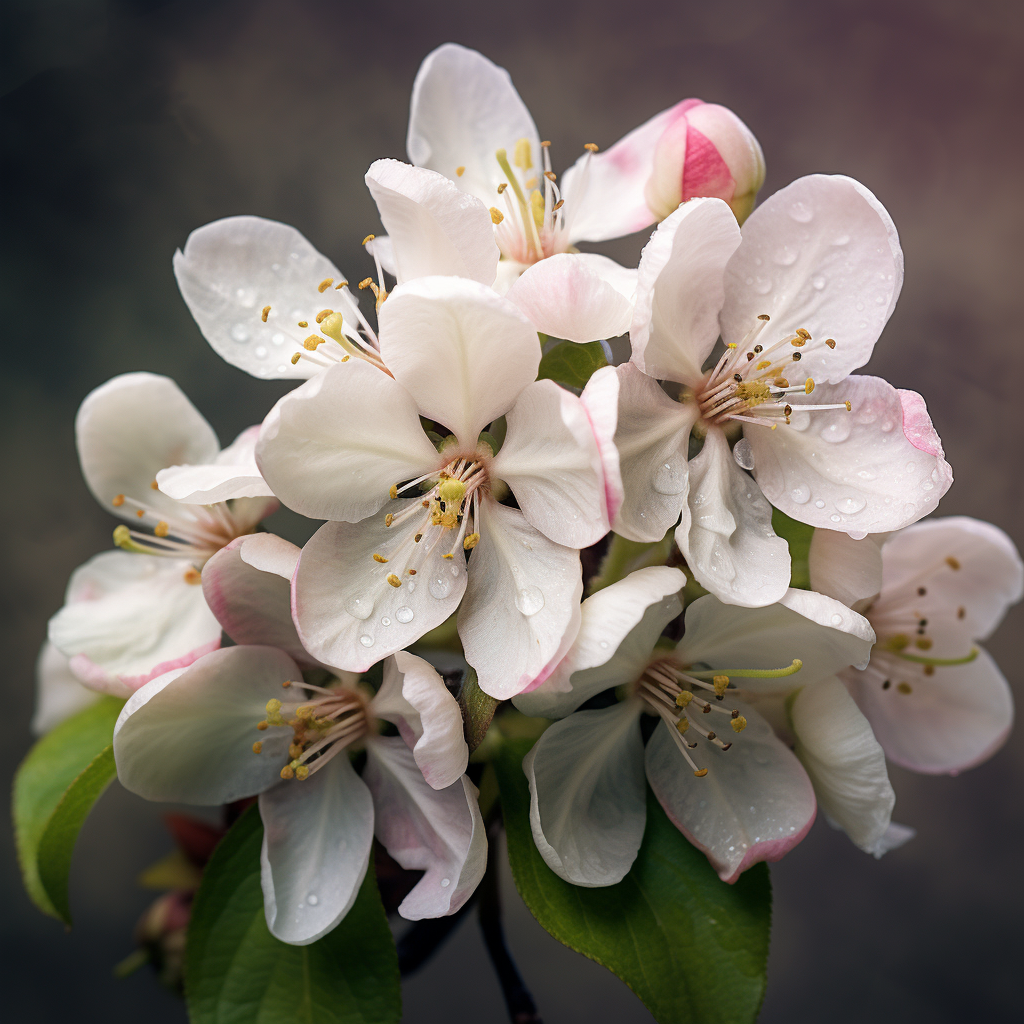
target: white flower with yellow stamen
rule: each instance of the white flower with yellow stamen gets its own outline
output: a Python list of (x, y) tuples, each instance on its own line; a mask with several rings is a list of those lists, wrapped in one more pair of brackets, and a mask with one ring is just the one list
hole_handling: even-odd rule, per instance
[[(834, 673), (851, 664), (865, 664), (875, 635), (864, 618), (826, 596), (792, 589), (779, 604), (757, 609), (736, 608), (707, 595), (686, 608), (684, 636), (675, 646), (659, 639), (664, 628), (683, 611), (676, 593), (686, 581), (680, 570), (658, 567), (639, 570), (583, 601), (580, 628), (563, 660), (541, 687), (513, 698), (517, 708), (528, 714), (561, 719), (542, 735), (523, 763), (531, 788), (531, 823), (535, 840), (547, 864), (566, 881), (585, 886), (613, 885), (625, 875), (638, 852), (645, 826), (645, 776), (672, 822), (707, 855), (722, 879), (731, 882), (756, 861), (776, 861), (803, 838), (814, 819), (816, 806), (812, 783), (800, 762), (757, 709), (756, 703), (797, 691), (793, 703), (801, 715), (801, 741), (817, 752), (819, 737), (828, 730), (836, 775), (854, 780), (849, 792), (833, 787), (827, 792), (838, 814), (860, 825), (863, 841), (871, 846), (887, 830), (893, 799), (880, 750)], [(584, 702), (616, 687), (623, 699), (597, 709), (577, 710)], [(660, 719), (645, 745), (640, 721), (646, 713)]]
[[(380, 351), (393, 377), (354, 360), (312, 379), (281, 400), (266, 418), (256, 452), (261, 469), (280, 499), (303, 515), (329, 520), (304, 547), (294, 582), (294, 613), (305, 647), (322, 661), (356, 672), (413, 643), (460, 607), (459, 628), (468, 661), (477, 670), (481, 688), (500, 699), (522, 690), (555, 655), (578, 609), (582, 586), (578, 550), (603, 537), (609, 525), (604, 481), (594, 433), (579, 398), (549, 381), (534, 382), (541, 353), (534, 329), (510, 303), (479, 282), (435, 276), (400, 284), (380, 309)], [(438, 449), (421, 427), (421, 416), (442, 425), (453, 435)], [(505, 416), (508, 431), (498, 453), (480, 432)], [(519, 508), (499, 504), (510, 488)]]
[[(118, 376), (87, 395), (76, 418), (76, 437), (85, 481), (99, 502), (132, 524), (117, 526), (113, 537), (122, 551), (100, 553), (75, 572), (65, 605), (49, 622), (49, 640), (70, 660), (70, 670), (89, 687), (125, 696), (156, 675), (189, 663), (220, 644), (220, 627), (203, 598), (200, 571), (209, 557), (236, 537), (251, 532), (278, 504), (260, 475), (254, 459), (255, 429), (247, 430), (223, 452), (211, 427), (171, 380), (144, 372)], [(177, 496), (173, 498), (160, 489), (161, 483)]]
[[(352, 906), (368, 866), (374, 834), (404, 868), (426, 872), (399, 907), (399, 913), (410, 920), (451, 915), (470, 898), (486, 865), (486, 839), (475, 788), (464, 773), (469, 758), (459, 708), (436, 671), (423, 660), (403, 652), (385, 662), (383, 687), (374, 696), (348, 674), (317, 670), (318, 683), (306, 682), (293, 655), (309, 665), (288, 614), (289, 580), (299, 549), (269, 534), (242, 538), (212, 558), (204, 575), (204, 588), (237, 646), (210, 653), (193, 665), (151, 681), (129, 699), (115, 727), (114, 750), (119, 779), (126, 788), (151, 800), (217, 805), (257, 795), (264, 826), (262, 881), (267, 926), (278, 939), (297, 945), (309, 944), (335, 927)], [(365, 748), (367, 759), (362, 778), (355, 772), (348, 754)], [(399, 736), (381, 736), (384, 722), (397, 725)]]
[(858, 608), (872, 624), (878, 638), (867, 667), (860, 671), (850, 669), (839, 674), (876, 733), (887, 757), (903, 767), (931, 774), (954, 774), (987, 760), (1004, 744), (1013, 723), (1013, 698), (1009, 685), (991, 656), (977, 644), (995, 630), (1009, 606), (1020, 600), (1024, 591), (1024, 567), (1011, 539), (994, 525), (966, 517), (928, 519), (888, 537), (869, 537), (859, 541), (828, 531), (816, 531), (810, 549), (811, 582), (824, 592)]
[[(788, 546), (771, 531), (771, 505), (808, 524), (861, 535), (904, 527), (930, 512), (951, 484), (951, 473), (921, 397), (870, 376), (847, 376), (867, 359), (897, 300), (904, 266), (894, 226), (881, 204), (862, 185), (846, 177), (813, 175), (794, 182), (758, 207), (740, 231), (728, 206), (716, 199), (692, 199), (662, 223), (643, 253), (631, 338), (632, 362), (596, 371), (582, 397), (604, 438), (610, 481), (621, 481), (623, 500), (612, 528), (636, 541), (656, 541), (678, 522), (675, 538), (698, 582), (726, 602), (755, 607), (776, 601), (790, 583)], [(703, 369), (720, 331), (726, 350), (712, 369)], [(731, 453), (726, 433), (728, 427), (742, 428), (743, 436)], [(705, 442), (698, 456), (688, 459), (691, 434)]]

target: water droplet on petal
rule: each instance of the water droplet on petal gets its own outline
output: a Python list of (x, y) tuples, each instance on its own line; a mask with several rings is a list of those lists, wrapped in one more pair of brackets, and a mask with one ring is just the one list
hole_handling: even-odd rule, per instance
[(380, 621), (382, 626), (388, 627), (391, 623), (391, 619), (387, 616), (383, 616)]
[(679, 455), (673, 455), (669, 460), (661, 464), (655, 472), (652, 482), (653, 488), (659, 493), (667, 495), (679, 494), (686, 489), (688, 474), (687, 461)]
[(271, 342), (276, 346), (283, 345), (286, 339), (284, 335), (279, 332), (275, 332), (271, 337)]
[(792, 219), (800, 223), (809, 223), (813, 218), (813, 211), (807, 204), (799, 201), (793, 203), (788, 213)]
[(451, 879), (446, 877), (441, 880), (441, 886), (444, 888), (448, 887), (451, 883)]
[(798, 431), (802, 431), (806, 430), (810, 423), (811, 419), (810, 414), (804, 411), (794, 408), (794, 412), (791, 414), (790, 421), (791, 428)]
[(256, 292), (254, 288), (248, 287), (241, 287), (236, 290), (236, 298), (239, 304), (245, 308), (252, 308), (256, 302)]
[(733, 456), (736, 463), (743, 469), (750, 471), (754, 470), (754, 457), (752, 447), (750, 442), (746, 437), (742, 437), (736, 443), (733, 449)]
[(876, 304), (881, 305), (885, 304), (886, 300), (886, 296), (881, 294), (877, 294), (875, 298)]
[(825, 502), (821, 499), (817, 499), (814, 503), (816, 507), (820, 509), (825, 507)]
[(545, 601), (544, 595), (540, 589), (531, 585), (518, 590), (515, 599), (516, 608), (525, 616), (531, 616), (537, 613), (544, 607)]
[(599, 646), (603, 649), (607, 649), (609, 645), (607, 641), (600, 641)]
[(428, 585), (428, 589), (431, 595), (436, 599), (444, 599), (451, 593), (453, 585), (452, 580), (446, 575), (435, 574), (431, 579)]
[(809, 487), (805, 484), (800, 484), (792, 489), (790, 493), (790, 497), (793, 502), (799, 504), (805, 504), (810, 498), (811, 493)]
[(771, 278), (757, 276), (754, 281), (754, 290), (757, 294), (766, 295), (771, 291), (773, 286)]
[(832, 625), (837, 626), (841, 625), (843, 621), (843, 617), (838, 612), (832, 615), (830, 620)]
[(410, 622), (414, 617), (414, 613), (412, 609), (407, 606), (402, 606), (396, 610), (395, 615), (397, 621), (404, 624)]
[(247, 342), (250, 336), (248, 328), (244, 324), (238, 323), (231, 328), (231, 336), (234, 341), (241, 344)]
[(841, 512), (847, 514), (854, 514), (862, 510), (866, 504), (866, 500), (859, 495), (846, 495), (838, 499), (835, 503), (835, 507)]
[(832, 514), (829, 519), (834, 523), (839, 523), (842, 521), (841, 517), (837, 514)]
[(814, 289), (820, 291), (824, 289), (826, 285), (826, 279), (821, 275), (817, 275), (812, 278), (811, 282)]
[(367, 634), (362, 634), (359, 638), (360, 643), (367, 648), (372, 647), (374, 642), (373, 638)]
[(850, 241), (850, 236), (844, 233), (838, 236), (834, 239), (832, 244), (836, 246), (840, 246), (845, 245)]
[(824, 427), (821, 431), (820, 435), (823, 440), (832, 443), (840, 443), (844, 441), (849, 437), (851, 430), (849, 419), (845, 417), (835, 419)]
[(890, 420), (886, 420), (881, 426), (882, 431), (887, 433), (892, 431), (894, 428), (894, 422)]
[(415, 590), (417, 585), (416, 581), (412, 580), (408, 580), (405, 584), (408, 593), (412, 594)]
[(777, 265), (784, 266), (790, 266), (798, 259), (798, 252), (789, 246), (783, 245), (773, 254), (773, 260)]
[(314, 894), (309, 894), (307, 897), (307, 903), (311, 906), (315, 906), (319, 903), (318, 897)]
[(265, 346), (258, 346), (254, 351), (255, 356), (260, 359), (266, 358), (268, 351)]
[(361, 620), (365, 620), (372, 614), (374, 605), (373, 600), (367, 597), (352, 596), (345, 601), (345, 608), (347, 612), (355, 618)]

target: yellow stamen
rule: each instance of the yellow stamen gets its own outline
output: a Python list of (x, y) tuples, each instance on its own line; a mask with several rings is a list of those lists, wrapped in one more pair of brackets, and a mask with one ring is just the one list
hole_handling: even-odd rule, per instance
[(720, 697), (723, 696), (729, 684), (729, 677), (726, 675), (719, 675), (714, 677), (713, 682), (714, 689), (716, 696)]
[(333, 284), (333, 278), (325, 278), (318, 286), (318, 292), (322, 293), (329, 287)]
[(693, 700), (693, 694), (689, 691), (683, 691), (675, 697), (675, 702), (677, 706), (684, 708)]
[(280, 778), (287, 780), (293, 779), (295, 775), (294, 769), (290, 765), (286, 765), (280, 770)]
[(948, 566), (955, 571), (961, 569), (961, 564), (956, 558), (952, 556), (948, 556), (945, 561)]
[(332, 315), (334, 311), (330, 309), (325, 309), (320, 311), (317, 315), (315, 319), (317, 324), (321, 324), (328, 316)]

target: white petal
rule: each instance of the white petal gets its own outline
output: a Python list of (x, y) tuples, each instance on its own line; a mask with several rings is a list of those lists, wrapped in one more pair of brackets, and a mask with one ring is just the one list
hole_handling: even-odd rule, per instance
[[(814, 174), (798, 179), (766, 200), (744, 223), (741, 243), (726, 271), (726, 300), (721, 319), (722, 337), (728, 343), (740, 343), (760, 314), (769, 314), (772, 320), (757, 339), (765, 348), (803, 328), (812, 336), (801, 361), (786, 374), (794, 384), (809, 376), (819, 383), (836, 383), (868, 361), (875, 343), (896, 304), (903, 281), (903, 258), (894, 224), (883, 206), (867, 188), (849, 177)], [(837, 341), (834, 350), (823, 345), (826, 337)]]
[(170, 378), (139, 372), (120, 375), (93, 390), (82, 403), (76, 418), (76, 439), (84, 477), (90, 490), (103, 507), (124, 518), (135, 520), (135, 507), (127, 502), (116, 508), (111, 503), (117, 495), (125, 495), (160, 511), (175, 512), (178, 504), (151, 486), (159, 470), (171, 465), (184, 463), (201, 464), (213, 462), (219, 451), (218, 439), (209, 424)]
[[(406, 572), (407, 558), (434, 544), (435, 532), (427, 531), (417, 546), (411, 538), (423, 528), (423, 520), (417, 515), (388, 529), (383, 513), (357, 524), (327, 523), (304, 546), (294, 578), (293, 613), (303, 645), (313, 656), (326, 663), (348, 671), (361, 672), (391, 654), (410, 645), (454, 613), (466, 588), (466, 566), (461, 550), (451, 560), (443, 558), (456, 538), (444, 536), (412, 577)], [(420, 500), (392, 502), (388, 507), (396, 513)], [(402, 581), (397, 588), (386, 581), (392, 573)], [(388, 560), (385, 564), (375, 561), (374, 553)]]
[(585, 407), (578, 397), (549, 380), (542, 380), (526, 386), (507, 416), (507, 435), (492, 465), (494, 475), (506, 481), (516, 497), (520, 508), (530, 523), (555, 542), (569, 547), (582, 548), (597, 542), (609, 529), (601, 454)]
[(876, 849), (888, 830), (895, 798), (887, 773), (884, 754), (867, 721), (841, 682), (833, 677), (801, 689), (792, 702), (790, 713), (796, 741), (795, 752), (811, 779), (820, 808), (845, 831), (855, 845), (869, 853)]
[(905, 618), (917, 617), (909, 607), (918, 608), (928, 618), (932, 633), (941, 634), (954, 630), (970, 639), (985, 640), (1001, 621), (1009, 606), (1019, 601), (1024, 590), (1024, 566), (1013, 542), (1002, 530), (989, 523), (967, 517), (948, 517), (924, 520), (891, 537), (882, 549), (884, 583), (877, 603), (880, 610), (899, 607)]
[(510, 409), (521, 391), (535, 380), (541, 351), (535, 330), (513, 304), (480, 283), (454, 278), (421, 278), (395, 288), (379, 313), (381, 356), (399, 384), (405, 386), (423, 415), (447, 426), (470, 451), (475, 448), (480, 430)]
[(487, 853), (486, 833), (479, 807), (477, 789), (465, 775), (460, 776), (448, 787), (438, 791), (425, 784), (412, 754), (399, 738), (378, 738), (369, 744), (365, 780), (374, 797), (376, 836), (402, 868), (426, 872), (399, 906), (399, 914), (409, 920), (442, 917), (456, 912), (471, 896), (485, 873)]
[(580, 398), (589, 420), (598, 448), (605, 494), (605, 506), (610, 523), (618, 516), (623, 500), (623, 488), (619, 454), (614, 441), (618, 418), (619, 381), (615, 366), (603, 367), (594, 373), (584, 388)]
[(988, 760), (1005, 742), (1014, 721), (1013, 695), (1001, 671), (986, 650), (980, 648), (974, 661), (959, 666), (936, 666), (932, 675), (924, 675), (923, 667), (876, 651), (867, 670), (842, 674), (855, 700), (868, 719), (888, 759), (903, 767), (930, 774), (955, 774)]
[(686, 583), (686, 577), (680, 570), (663, 566), (653, 566), (636, 571), (587, 598), (582, 604), (580, 625), (571, 647), (543, 685), (512, 698), (515, 706), (526, 714), (554, 718), (564, 717), (589, 698), (606, 689), (634, 681), (650, 661), (655, 643), (667, 624), (682, 612), (682, 605), (677, 595)]
[[(775, 431), (760, 425), (744, 426), (754, 459), (754, 476), (767, 499), (787, 515), (814, 526), (856, 534), (881, 533), (908, 526), (932, 511), (953, 480), (940, 450), (920, 448), (904, 431), (904, 407), (901, 394), (880, 378), (856, 375), (837, 385), (818, 385), (811, 396), (790, 397), (793, 410), (792, 426), (780, 425)], [(807, 413), (800, 411), (800, 404), (838, 404), (849, 400), (852, 408)]]
[[(215, 221), (191, 232), (184, 249), (174, 254), (174, 271), (181, 293), (205, 338), (222, 359), (259, 378), (304, 378), (314, 375), (319, 369), (308, 360), (301, 359), (293, 366), (291, 358), (311, 331), (297, 326), (299, 321), (312, 321), (320, 308), (339, 304), (339, 292), (333, 287), (321, 293), (318, 286), (329, 278), (335, 287), (345, 278), (332, 262), (320, 254), (296, 229), (284, 224), (254, 216), (236, 216)], [(354, 309), (354, 300), (346, 288), (344, 305)], [(265, 322), (261, 313), (266, 306), (271, 306)]]
[(789, 589), (791, 561), (787, 541), (775, 535), (771, 524), (772, 510), (754, 480), (736, 465), (722, 429), (712, 427), (708, 432), (701, 452), (689, 462), (689, 489), (680, 524), (675, 533), (677, 543), (696, 579), (703, 587), (727, 603), (756, 608), (777, 601)]
[(50, 642), (44, 642), (37, 660), (36, 669), (37, 686), (35, 708), (30, 728), (34, 735), (42, 735), (99, 699), (99, 693), (83, 685), (72, 673), (68, 665), (68, 657), (60, 652)]
[(522, 762), (531, 790), (530, 822), (536, 846), (549, 867), (565, 881), (586, 887), (607, 886), (621, 881), (637, 856), (646, 824), (646, 799), (639, 703), (626, 701), (605, 709), (576, 712), (548, 728)]
[(276, 938), (294, 945), (307, 945), (329, 932), (343, 919), (355, 901), (368, 867), (373, 838), (374, 812), (371, 794), (343, 751), (305, 781), (286, 780), (260, 794), (259, 807), (265, 830), (261, 856), (261, 877), (267, 926)]
[[(111, 675), (131, 690), (174, 668), (186, 666), (220, 645), (221, 626), (205, 602), (201, 587), (187, 581), (186, 574), (192, 575), (190, 562), (125, 552), (104, 552), (77, 571), (102, 578), (94, 598), (66, 604), (50, 621), (48, 631), (50, 641), (72, 660), (71, 667), (76, 676), (96, 688), (106, 689)], [(114, 574), (120, 579), (112, 586)]]
[(202, 575), (203, 589), (208, 605), (229, 637), (238, 644), (262, 644), (283, 650), (300, 665), (310, 666), (319, 664), (303, 649), (291, 617), (291, 595), (290, 576), (256, 567), (251, 561), (258, 561), (259, 548), (269, 549), (265, 560), (291, 561), (294, 566), (300, 551), (298, 547), (271, 534), (258, 534), (237, 539), (213, 556), (204, 567)]
[(635, 309), (631, 328), (632, 362), (650, 376), (693, 385), (701, 379), (701, 369), (719, 336), (718, 316), (724, 300), (724, 268), (740, 243), (740, 231), (729, 205), (718, 199), (696, 198), (685, 203), (661, 223), (642, 253), (639, 269)]
[(583, 189), (578, 208), (573, 211), (570, 237), (572, 241), (602, 241), (633, 233), (653, 223), (656, 218), (644, 198), (645, 186), (652, 173), (655, 148), (665, 130), (677, 116), (675, 106), (659, 113), (623, 137), (605, 151), (592, 155), (586, 154), (564, 173), (562, 180), (562, 193), (569, 196), (577, 188)]
[(539, 331), (550, 336), (577, 342), (587, 342), (620, 336), (629, 330), (633, 312), (632, 300), (636, 289), (637, 274), (601, 255), (586, 253), (560, 253), (539, 261), (528, 268), (508, 291), (508, 298), (521, 309)]
[(778, 603), (763, 608), (744, 608), (723, 604), (711, 595), (700, 598), (686, 608), (684, 636), (677, 647), (681, 657), (686, 664), (703, 663), (715, 669), (785, 669), (797, 658), (803, 666), (793, 674), (775, 679), (736, 677), (733, 682), (742, 689), (757, 693), (782, 692), (817, 682), (848, 666), (867, 664), (875, 637), (868, 621), (839, 602), (812, 592), (790, 589)]
[(404, 741), (413, 752), (415, 762), (427, 783), (435, 790), (445, 789), (455, 783), (468, 767), (469, 750), (464, 735), (462, 715), (458, 703), (448, 690), (438, 672), (427, 661), (405, 651), (401, 651), (385, 661), (382, 686), (371, 702), (370, 708), (373, 714), (396, 725)]
[[(256, 724), (265, 718), (267, 700), (281, 697), (283, 681), (300, 679), (299, 667), (285, 654), (271, 647), (237, 646), (212, 652), (185, 670), (175, 670), (149, 682), (128, 699), (114, 728), (114, 753), (120, 782), (130, 791), (150, 800), (208, 805), (222, 804), (255, 795), (275, 783), (287, 759), (292, 730), (286, 727), (257, 731)], [(251, 749), (257, 740), (264, 744), (260, 754)]]
[(621, 482), (622, 502), (613, 521), (613, 530), (632, 541), (657, 542), (678, 520), (688, 492), (688, 447), (690, 431), (698, 415), (695, 404), (673, 402), (655, 381), (630, 364), (597, 371), (584, 393), (585, 405), (601, 400), (606, 410), (614, 396), (617, 403), (614, 442), (618, 452), (618, 472)]
[(528, 523), (520, 511), (503, 507), (488, 497), (481, 504), (479, 522), (475, 525), (481, 539), (472, 552), (468, 588), (459, 613), (458, 628), (468, 662), (477, 670), (480, 689), (502, 701), (527, 688), (555, 655), (582, 594), (582, 577), (578, 551), (553, 543)]
[(882, 585), (882, 544), (886, 536), (877, 534), (856, 540), (844, 533), (817, 528), (813, 533), (808, 558), (811, 587), (815, 591), (834, 598), (852, 608), (878, 594)]
[(915, 837), (917, 833), (914, 828), (894, 822), (890, 822), (889, 826), (874, 846), (866, 851), (872, 854), (876, 859), (880, 859), (884, 854), (892, 850), (900, 848)]
[(749, 725), (733, 739), (731, 749), (724, 751), (709, 743), (701, 743), (692, 753), (698, 766), (708, 768), (708, 775), (696, 779), (677, 748), (664, 722), (658, 724), (645, 749), (647, 776), (653, 790), (669, 818), (693, 844), (702, 850), (723, 880), (733, 884), (742, 872), (759, 861), (776, 862), (805, 837), (815, 817), (816, 806), (813, 788), (799, 761), (754, 709), (740, 706)]
[(378, 511), (387, 500), (391, 485), (418, 477), (438, 463), (438, 455), (420, 425), (417, 408), (409, 394), (391, 378), (362, 360), (354, 359), (332, 367), (283, 397), (265, 418), (257, 448), (257, 458), (265, 479), (287, 506), (311, 518), (356, 522)]
[(194, 504), (210, 504), (231, 499), (273, 496), (270, 488), (262, 478), (255, 459), (255, 448), (260, 428), (256, 426), (245, 429), (229, 447), (220, 452), (214, 463), (205, 465), (176, 465), (161, 470), (155, 475), (160, 490), (171, 498)]
[(435, 170), (456, 182), (460, 188), (478, 197), (487, 205), (493, 205), (497, 187), (505, 179), (495, 157), (497, 149), (507, 149), (510, 156), (518, 140), (525, 137), (530, 143), (534, 160), (540, 159), (539, 138), (533, 120), (514, 87), (508, 73), (477, 52), (453, 43), (446, 43), (425, 57), (414, 81), (407, 141), (408, 156), (413, 164)]
[(488, 208), (479, 200), (463, 191), (442, 174), (421, 167), (413, 167), (396, 160), (375, 160), (364, 178), (376, 203), (391, 243), (395, 275), (399, 284), (417, 277), (436, 275), (449, 275), (473, 279), (485, 285), (493, 284), (500, 252), (494, 238), (494, 229)]

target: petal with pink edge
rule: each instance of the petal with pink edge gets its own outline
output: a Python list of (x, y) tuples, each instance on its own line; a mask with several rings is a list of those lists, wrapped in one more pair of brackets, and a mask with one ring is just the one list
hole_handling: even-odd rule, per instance
[[(882, 204), (862, 184), (846, 176), (814, 174), (798, 179), (763, 202), (743, 225), (742, 242), (726, 269), (726, 298), (720, 321), (724, 342), (741, 344), (760, 314), (772, 317), (757, 339), (766, 350), (803, 328), (812, 338), (800, 351), (803, 359), (786, 367), (786, 376), (795, 385), (810, 377), (819, 383), (837, 383), (869, 360), (872, 349), (895, 306), (903, 282), (903, 257), (895, 226)], [(826, 338), (836, 341), (835, 348), (824, 345)]]
[(365, 780), (374, 797), (376, 837), (403, 868), (425, 873), (399, 906), (400, 915), (410, 921), (451, 915), (466, 903), (485, 874), (487, 855), (487, 837), (479, 806), (477, 789), (464, 774), (449, 786), (438, 791), (425, 783), (413, 755), (400, 738), (379, 737), (368, 744)]
[(842, 675), (888, 758), (900, 766), (928, 774), (955, 774), (986, 761), (1003, 745), (1012, 727), (1014, 712), (1012, 695), (1006, 679), (985, 649), (979, 649), (976, 659), (958, 666), (935, 666), (933, 675), (925, 675), (925, 666), (901, 660), (877, 650), (864, 672), (849, 671)]
[(687, 838), (705, 853), (722, 880), (733, 884), (744, 870), (761, 861), (777, 862), (806, 836), (817, 812), (813, 786), (796, 756), (777, 738), (762, 717), (751, 708), (737, 704), (748, 723), (743, 732), (733, 737), (731, 749), (725, 750), (704, 742), (691, 754), (700, 768), (708, 768), (708, 775), (695, 779), (663, 721), (657, 726), (645, 749), (646, 772), (651, 787), (669, 818)]
[(485, 285), (493, 284), (500, 252), (494, 238), (493, 224), (487, 207), (478, 199), (464, 191), (442, 174), (422, 167), (414, 167), (392, 159), (375, 160), (365, 175), (366, 184), (376, 203), (391, 244), (393, 271), (399, 284), (418, 277), (437, 275), (449, 275), (476, 280)]
[(260, 469), (273, 490), (287, 506), (310, 518), (356, 522), (377, 512), (387, 500), (391, 486), (420, 476), (438, 464), (438, 454), (422, 429), (414, 400), (395, 380), (359, 359), (336, 365), (283, 397), (273, 408), (264, 421), (256, 451)]
[(68, 718), (89, 706), (99, 699), (99, 693), (85, 686), (74, 676), (69, 667), (68, 658), (48, 642), (44, 642), (36, 663), (36, 675), (37, 683), (35, 708), (31, 723), (31, 732), (37, 736), (44, 734)]
[(456, 435), (462, 445), (472, 451), (484, 426), (510, 409), (521, 391), (535, 380), (541, 356), (536, 331), (514, 305), (477, 281), (429, 276), (397, 286), (379, 312), (381, 356), (399, 384), (409, 392), (422, 415), (445, 425)]
[[(322, 662), (348, 671), (361, 672), (384, 658), (407, 647), (454, 613), (466, 588), (466, 565), (461, 550), (451, 559), (444, 559), (456, 537), (437, 536), (438, 527), (424, 528), (424, 519), (418, 512), (409, 519), (387, 528), (384, 512), (359, 524), (327, 523), (304, 546), (293, 581), (293, 615), (304, 647)], [(419, 498), (390, 503), (394, 515), (419, 504)], [(423, 539), (417, 543), (413, 537), (423, 530)], [(395, 587), (389, 577), (401, 583)], [(416, 567), (415, 576), (407, 570)]]
[(608, 532), (603, 466), (598, 444), (585, 407), (578, 397), (549, 380), (542, 380), (526, 386), (507, 415), (507, 435), (492, 465), (493, 473), (508, 484), (528, 522), (557, 543), (570, 547), (583, 548), (595, 543)]
[(889, 828), (895, 797), (887, 772), (884, 754), (867, 721), (840, 680), (831, 677), (799, 690), (790, 707), (790, 716), (796, 741), (795, 752), (811, 779), (819, 805), (829, 818), (846, 832), (853, 843), (868, 853), (878, 849)]
[(345, 917), (355, 900), (368, 867), (373, 838), (374, 810), (371, 795), (365, 783), (356, 773), (344, 751), (304, 781), (286, 780), (260, 794), (259, 807), (265, 830), (261, 854), (261, 877), (267, 926), (276, 938), (293, 945), (306, 945), (325, 935)]
[(522, 691), (539, 675), (558, 650), (583, 591), (579, 551), (552, 542), (528, 523), (522, 512), (499, 505), (491, 498), (483, 499), (476, 528), (481, 538), (471, 554), (468, 585), (458, 618), (458, 629), (468, 663), (477, 671), (479, 684), (484, 692), (502, 701)]
[[(793, 410), (790, 425), (780, 424), (775, 431), (760, 425), (746, 425), (743, 432), (750, 443), (754, 462), (753, 474), (766, 498), (784, 513), (811, 526), (843, 531), (855, 536), (892, 531), (909, 525), (933, 511), (953, 479), (940, 450), (924, 450), (903, 432), (904, 408), (900, 393), (881, 378), (856, 375), (837, 385), (818, 385), (811, 396), (789, 396)], [(805, 412), (801, 405), (840, 405), (839, 409)], [(841, 406), (849, 400), (852, 412)]]
[(618, 417), (619, 382), (615, 367), (610, 366), (601, 368), (591, 376), (580, 397), (598, 446), (605, 494), (605, 506), (609, 522), (613, 522), (618, 515), (623, 499), (623, 491), (619, 455), (614, 440)]
[(523, 760), (523, 769), (529, 781), (531, 795), (530, 820), (535, 843), (545, 862), (558, 876), (575, 885), (594, 887), (616, 884), (626, 875), (635, 859), (643, 837), (646, 820), (646, 798), (639, 702), (626, 701), (604, 709), (577, 712), (558, 722), (545, 731)]
[[(238, 646), (212, 652), (187, 669), (170, 672), (146, 684), (128, 699), (115, 726), (113, 744), (119, 780), (128, 790), (150, 800), (215, 806), (255, 795), (278, 781), (293, 733), (290, 728), (272, 728), (260, 733), (255, 726), (266, 717), (266, 702), (283, 694), (282, 682), (299, 679), (299, 669), (287, 655), (271, 647)], [(255, 741), (263, 741), (259, 754), (252, 749)]]
[(699, 455), (689, 461), (689, 488), (680, 523), (675, 532), (676, 541), (696, 580), (707, 590), (726, 603), (758, 608), (776, 601), (789, 589), (791, 560), (787, 541), (775, 535), (771, 522), (772, 509), (761, 493), (755, 481), (735, 463), (723, 430), (711, 427)]
[(638, 274), (601, 255), (586, 253), (560, 253), (539, 261), (528, 268), (509, 290), (507, 296), (530, 320), (538, 331), (553, 337), (582, 343), (616, 337), (628, 332), (633, 314), (633, 299)]
[(423, 659), (401, 650), (385, 661), (382, 686), (371, 702), (371, 713), (397, 726), (402, 738), (413, 752), (415, 762), (427, 783), (435, 790), (445, 789), (455, 783), (468, 767), (469, 750), (464, 735), (462, 714), (458, 704), (433, 666)]

